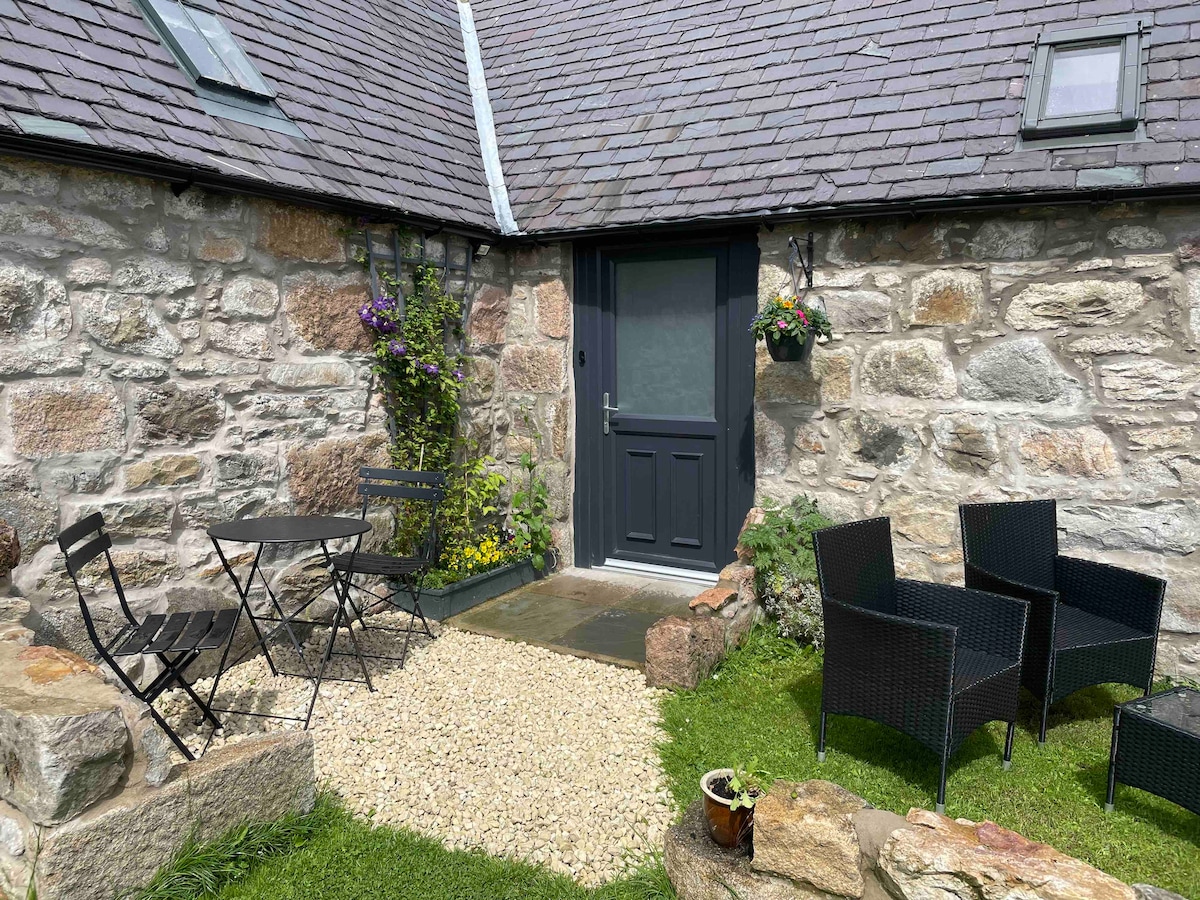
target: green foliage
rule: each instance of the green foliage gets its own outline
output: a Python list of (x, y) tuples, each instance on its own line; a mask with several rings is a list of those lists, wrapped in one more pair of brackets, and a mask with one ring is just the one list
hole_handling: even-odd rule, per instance
[(749, 766), (735, 765), (733, 769), (733, 774), (728, 783), (728, 787), (733, 796), (729, 806), (733, 812), (740, 808), (753, 808), (757, 799), (763, 792), (763, 774), (757, 770), (757, 757), (750, 761)]
[[(948, 813), (978, 821), (990, 820), (1095, 865), (1126, 882), (1150, 882), (1187, 897), (1200, 898), (1200, 866), (1196, 866), (1196, 849), (1200, 844), (1200, 817), (1154, 795), (1119, 786), (1115, 813), (1104, 813), (1113, 704), (1140, 694), (1133, 688), (1103, 685), (1078, 692), (1051, 707), (1049, 743), (1037, 746), (1038, 704), (1024, 694), (1019, 718), (1012, 770), (1000, 768), (1006, 726), (995, 722), (977, 731), (950, 760)], [(939, 758), (913, 740), (883, 725), (852, 717), (830, 716), (826, 762), (817, 764), (815, 748), (820, 707), (822, 654), (780, 636), (774, 626), (759, 627), (698, 689), (668, 695), (662, 706), (663, 727), (670, 739), (659, 750), (672, 795), (680, 808), (700, 798), (699, 779), (705, 772), (754, 755), (772, 777), (792, 781), (828, 779), (860, 795), (878, 807), (904, 814), (912, 807), (933, 808), (938, 782)]]
[(490, 468), (496, 462), (492, 457), (472, 457), (460, 462), (452, 462), (448, 467), (448, 479), (446, 496), (440, 507), (439, 532), (444, 550), (466, 546), (478, 540), (481, 524), (499, 514), (499, 493), (507, 481), (504, 476)]
[(758, 589), (767, 613), (777, 622), (782, 635), (804, 640), (819, 648), (824, 640), (823, 617), (820, 595), (816, 586), (817, 576), (811, 533), (834, 523), (820, 513), (816, 503), (800, 496), (785, 508), (768, 500), (764, 505), (765, 521), (745, 529), (741, 542), (752, 551)]
[(455, 428), (460, 410), (459, 395), (463, 381), (463, 356), (448, 349), (455, 346), (461, 330), (461, 305), (445, 291), (433, 266), (419, 266), (413, 274), (413, 290), (406, 296), (403, 315), (398, 304), (399, 285), (389, 278), (383, 279), (391, 292), (363, 306), (359, 316), (374, 334), (372, 370), (376, 376), (385, 408), (394, 430), (390, 454), (393, 467), (406, 470), (447, 471), (456, 458)]
[[(491, 857), (480, 851), (452, 852), (436, 841), (414, 833), (371, 824), (333, 807), (311, 839), (292, 853), (263, 861), (246, 878), (230, 884), (215, 896), (225, 900), (465, 900), (676, 900), (659, 857), (652, 857), (629, 877), (591, 890), (541, 867), (518, 861)], [(202, 894), (188, 900), (201, 900)]]
[[(492, 468), (496, 460), (476, 454), (459, 435), (460, 393), (465, 380), (463, 356), (453, 349), (461, 336), (461, 305), (445, 291), (434, 266), (418, 266), (413, 273), (413, 289), (406, 296), (402, 315), (397, 298), (403, 294), (398, 279), (381, 272), (384, 295), (361, 307), (360, 318), (374, 336), (372, 366), (391, 427), (390, 462), (395, 469), (446, 472), (445, 498), (438, 509), (438, 546), (432, 549), (437, 559), (454, 561), (432, 573), (431, 586), (443, 585), (481, 570), (465, 564), (472, 560), (470, 550), (480, 551), (489, 539), (488, 531), (499, 515), (499, 495), (507, 480)], [(403, 555), (420, 551), (428, 532), (429, 521), (426, 504), (411, 501), (397, 503), (397, 531), (392, 548)]]
[(171, 862), (157, 873), (149, 885), (143, 889), (125, 894), (126, 900), (192, 900), (217, 896), (222, 889), (241, 880), (257, 865), (267, 860), (296, 851), (330, 822), (338, 813), (329, 797), (319, 797), (315, 810), (307, 815), (292, 815), (275, 822), (248, 824), (233, 829), (213, 842), (204, 845), (190, 838)]
[(766, 586), (769, 578), (777, 573), (783, 573), (797, 581), (814, 583), (817, 578), (815, 559), (812, 547), (812, 532), (834, 524), (820, 512), (816, 503), (804, 497), (798, 497), (789, 506), (781, 506), (768, 498), (764, 503), (765, 518), (763, 522), (747, 527), (741, 537), (742, 544), (753, 552), (753, 558), (760, 589)]
[(818, 337), (830, 338), (832, 334), (831, 324), (824, 310), (818, 307), (805, 304), (801, 298), (795, 295), (785, 296), (779, 295), (767, 303), (763, 309), (754, 316), (751, 322), (751, 330), (756, 340), (769, 340), (776, 343), (786, 337), (791, 337), (803, 342), (811, 332)]
[(190, 841), (145, 889), (126, 895), (125, 900), (307, 900), (484, 900), (676, 900), (659, 855), (653, 856), (628, 877), (589, 891), (568, 878), (526, 863), (492, 857), (479, 851), (455, 852), (428, 838), (355, 818), (328, 796), (322, 796), (311, 815), (235, 829), (209, 845)]
[(520, 464), (528, 476), (527, 488), (514, 493), (512, 517), (515, 547), (523, 555), (528, 554), (535, 569), (542, 572), (546, 567), (547, 555), (554, 543), (548, 515), (548, 490), (544, 481), (536, 475), (536, 462), (528, 451), (520, 456)]

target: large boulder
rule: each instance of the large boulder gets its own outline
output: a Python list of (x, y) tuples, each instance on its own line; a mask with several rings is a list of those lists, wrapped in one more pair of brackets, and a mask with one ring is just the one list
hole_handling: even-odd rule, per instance
[(316, 802), (312, 736), (305, 733), (292, 732), (255, 738), (211, 752), (200, 760), (176, 768), (164, 786), (131, 785), (97, 813), (75, 820), (45, 836), (37, 861), (37, 895), (40, 900), (105, 900), (146, 885), (160, 867), (169, 862), (190, 836), (205, 843), (244, 823), (273, 821), (291, 813), (307, 813)]
[(775, 782), (768, 794), (756, 802), (754, 818), (754, 856), (750, 864), (753, 869), (805, 883), (821, 890), (851, 898), (863, 897), (865, 885), (859, 866), (861, 853), (853, 816), (866, 807), (866, 800), (830, 782), (813, 780), (798, 784), (784, 781)]
[(48, 647), (26, 647), (16, 643), (0, 642), (0, 743), (3, 774), (0, 778), (0, 797), (22, 811), (34, 824), (49, 825), (65, 822), (109, 794), (125, 774), (128, 734), (122, 712), (122, 696), (118, 689), (105, 681), (95, 666), (69, 652)]
[(922, 326), (967, 324), (976, 318), (983, 304), (984, 294), (982, 278), (978, 273), (966, 270), (938, 269), (914, 278), (911, 287), (911, 306), (907, 312), (907, 324)]
[(564, 348), (557, 345), (535, 346), (516, 345), (505, 348), (501, 361), (501, 377), (504, 385), (508, 390), (538, 393), (559, 393), (563, 388), (566, 369)]
[(1048, 428), (1041, 426), (1027, 426), (1020, 430), (1018, 452), (1027, 470), (1032, 474), (1092, 478), (1112, 477), (1120, 473), (1117, 452), (1110, 439), (1099, 429), (1088, 426), (1077, 428)]
[(1005, 316), (1005, 323), (1019, 330), (1035, 330), (1071, 326), (1099, 326), (1116, 325), (1128, 318), (1146, 303), (1146, 295), (1141, 285), (1132, 281), (1115, 282), (1095, 280), (1081, 280), (1059, 283), (1029, 285), (1014, 297)]
[(123, 400), (108, 386), (98, 381), (71, 381), (36, 382), (12, 388), (9, 399), (14, 450), (25, 456), (39, 458), (61, 453), (77, 453), (108, 449), (123, 449), (125, 444), (125, 409)]
[(882, 343), (871, 347), (864, 356), (860, 373), (860, 381), (863, 392), (870, 395), (893, 395), (927, 399), (948, 399), (957, 396), (958, 387), (953, 366), (940, 341), (920, 338)]
[(350, 510), (360, 506), (362, 500), (357, 493), (360, 467), (386, 465), (386, 435), (377, 432), (355, 438), (323, 441), (311, 446), (298, 445), (289, 450), (286, 457), (288, 482), (297, 515), (318, 515)]
[(707, 832), (701, 802), (697, 801), (689, 806), (680, 823), (670, 828), (666, 838), (663, 857), (664, 866), (679, 900), (794, 900), (805, 900), (814, 896), (813, 891), (800, 889), (785, 879), (752, 871), (744, 848), (725, 850), (712, 841)]
[(225, 417), (225, 408), (216, 389), (208, 387), (189, 387), (171, 383), (139, 389), (135, 399), (140, 439), (145, 443), (177, 445), (208, 438), (215, 434)]
[(724, 655), (725, 647), (725, 625), (722, 619), (709, 616), (687, 618), (678, 616), (671, 616), (659, 620), (647, 631), (645, 640), (646, 654), (645, 675), (649, 686), (682, 689), (694, 689), (710, 673)]
[(287, 278), (284, 283), (284, 308), (292, 331), (315, 349), (343, 351), (366, 351), (371, 345), (371, 338), (359, 318), (358, 311), (370, 295), (369, 287), (364, 275), (335, 276), (328, 273), (304, 273)]
[(1021, 898), (1025, 900), (1138, 900), (1133, 888), (1089, 865), (990, 822), (976, 823), (964, 819), (956, 820), (929, 811), (913, 809), (906, 818), (917, 828), (893, 832), (881, 852), (880, 865), (886, 885), (899, 900), (976, 900), (980, 898)]

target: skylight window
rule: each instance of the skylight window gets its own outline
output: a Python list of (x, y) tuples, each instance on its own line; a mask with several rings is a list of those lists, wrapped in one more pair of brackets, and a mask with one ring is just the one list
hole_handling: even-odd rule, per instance
[(220, 19), (208, 12), (171, 0), (143, 0), (145, 9), (183, 66), (199, 85), (267, 100), (276, 96)]
[(1143, 77), (1143, 54), (1146, 44), (1139, 21), (1050, 32), (1042, 35), (1035, 47), (1022, 125), (1022, 137), (1029, 138), (1084, 136), (1134, 131), (1138, 127)]

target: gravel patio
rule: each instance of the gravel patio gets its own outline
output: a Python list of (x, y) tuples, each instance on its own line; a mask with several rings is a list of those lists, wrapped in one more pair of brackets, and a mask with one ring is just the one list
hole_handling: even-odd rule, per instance
[[(310, 731), (315, 741), (318, 778), (354, 812), (378, 825), (408, 828), (440, 840), (450, 849), (480, 848), (491, 854), (527, 859), (591, 886), (613, 879), (660, 846), (673, 814), (655, 747), (665, 738), (658, 725), (661, 692), (646, 687), (642, 672), (434, 624), (435, 639), (417, 638), (403, 670), (388, 662), (372, 661), (373, 694), (360, 684), (331, 682), (322, 685)], [(306, 679), (271, 676), (263, 657), (257, 656), (227, 671), (220, 684), (219, 706), (302, 716), (312, 688)], [(295, 724), (241, 716), (225, 717), (226, 728), (213, 739), (214, 746)], [(208, 735), (187, 720), (192, 714), (177, 694), (164, 700), (164, 712), (195, 751), (202, 747)], [(363, 641), (366, 652), (393, 652), (396, 634), (370, 630)], [(334, 676), (353, 675), (354, 659), (335, 656), (330, 670)], [(389, 612), (369, 619), (372, 624), (405, 624), (407, 615)], [(304, 647), (321, 645), (323, 628)], [(206, 678), (195, 685), (202, 694), (212, 685)], [(289, 661), (281, 648), (275, 658), (286, 668)]]

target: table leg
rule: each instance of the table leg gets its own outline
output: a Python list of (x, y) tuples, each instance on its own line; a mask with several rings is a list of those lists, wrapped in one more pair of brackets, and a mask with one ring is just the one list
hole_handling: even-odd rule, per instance
[(278, 616), (282, 627), (286, 630), (294, 648), (302, 663), (307, 668), (299, 640), (291, 628), (291, 623), (300, 613), (304, 607), (294, 613), (290, 617), (285, 614), (270, 586), (263, 571), (259, 567), (258, 574), (273, 608)]
[[(255, 572), (258, 568), (265, 545), (260, 543), (244, 589), (224, 554), (216, 538), (211, 538), (221, 563), (234, 585), (239, 597), (238, 620), (243, 609), (244, 609), (257, 638), (256, 646), (261, 646), (273, 676), (279, 675), (277, 669), (266, 645), (266, 641), (259, 627), (249, 603), (248, 596)], [(214, 680), (214, 694), (217, 681), (223, 669), (226, 657), (233, 642), (232, 638), (225, 650), (217, 676)], [(238, 621), (235, 619), (234, 632), (235, 637)], [(210, 705), (213, 700), (210, 695)], [(244, 652), (239, 660), (245, 656)]]
[(1111, 746), (1110, 751), (1110, 762), (1108, 774), (1106, 800), (1104, 808), (1106, 812), (1113, 812), (1114, 806), (1117, 755), (1119, 750), (1119, 736), (1121, 712), (1120, 706), (1115, 706), (1114, 711)]

